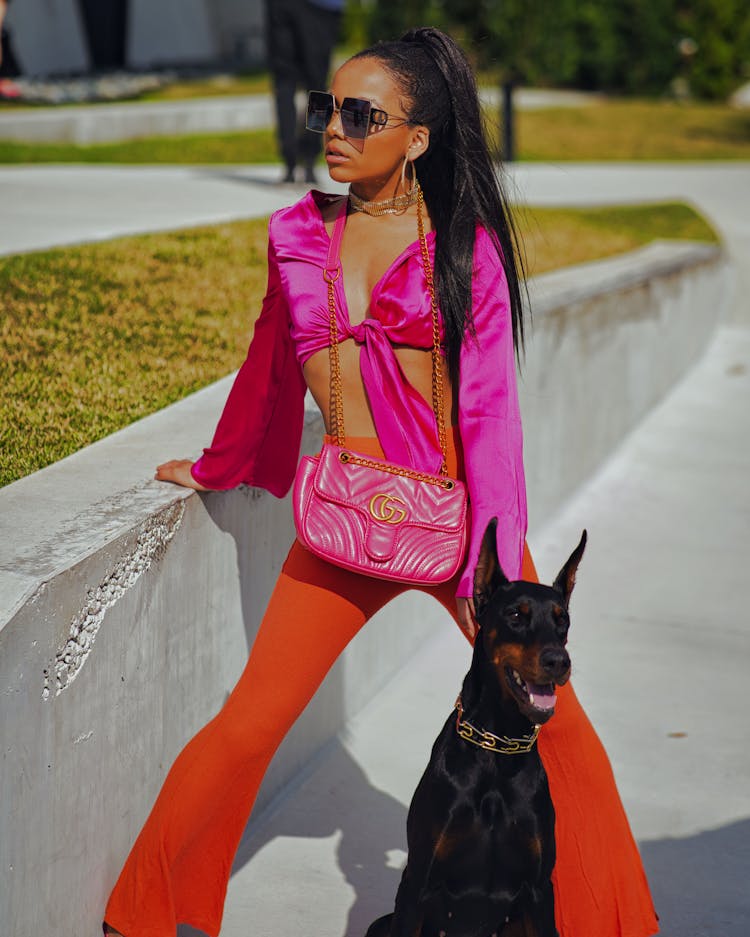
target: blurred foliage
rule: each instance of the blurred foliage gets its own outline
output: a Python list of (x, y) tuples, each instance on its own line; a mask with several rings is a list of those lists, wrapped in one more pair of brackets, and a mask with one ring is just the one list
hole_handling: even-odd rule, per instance
[(699, 96), (714, 98), (723, 97), (732, 92), (740, 80), (750, 80), (750, 4), (745, 0), (691, 0), (679, 5), (677, 20), (681, 35), (693, 38), (697, 44), (697, 49), (685, 65), (686, 79), (693, 93)]
[(679, 96), (722, 98), (750, 77), (750, 4), (745, 0), (533, 0), (399, 0), (350, 0), (347, 26), (355, 43), (397, 37), (410, 27), (428, 24), (448, 30), (461, 42), (478, 68), (490, 72), (498, 80), (634, 94), (658, 94), (672, 90)]

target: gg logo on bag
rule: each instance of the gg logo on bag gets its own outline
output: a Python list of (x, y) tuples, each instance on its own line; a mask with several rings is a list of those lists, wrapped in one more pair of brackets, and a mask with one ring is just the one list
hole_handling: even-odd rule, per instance
[(401, 499), (391, 496), (386, 493), (378, 493), (373, 496), (368, 504), (369, 512), (375, 520), (395, 525), (400, 523), (406, 518), (407, 512), (401, 507), (396, 506), (405, 504)]

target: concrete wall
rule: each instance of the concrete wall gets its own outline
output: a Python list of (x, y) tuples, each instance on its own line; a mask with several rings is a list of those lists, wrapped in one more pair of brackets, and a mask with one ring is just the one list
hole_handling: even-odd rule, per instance
[(43, 142), (61, 142), (83, 145), (152, 136), (239, 132), (254, 129), (272, 127), (274, 120), (274, 107), (271, 95), (232, 95), (183, 101), (127, 102), (105, 105), (79, 105), (67, 108), (45, 108), (21, 110), (0, 114), (0, 139), (34, 143)]
[[(0, 492), (0, 750), (2, 757), (0, 824), (0, 902), (3, 935), (95, 933), (107, 894), (169, 766), (187, 738), (219, 708), (240, 673), (260, 617), (292, 536), (289, 503), (248, 489), (197, 496), (150, 480), (157, 461), (194, 452), (209, 437), (230, 383), (227, 379)], [(548, 275), (535, 281), (535, 328), (522, 385), (529, 495), (536, 524), (599, 464), (644, 414), (698, 357), (726, 304), (729, 279), (724, 255), (710, 246), (661, 244), (625, 257)], [(351, 644), (278, 753), (265, 783), (259, 805), (266, 804), (437, 629), (450, 626), (443, 611), (413, 592), (384, 610)], [(308, 414), (303, 449), (313, 450), (322, 431), (318, 416)]]
[(720, 259), (713, 247), (665, 241), (610, 259), (560, 270), (534, 279), (530, 285), (535, 324), (520, 387), (525, 443), (525, 460), (531, 528), (542, 523), (562, 500), (592, 473), (703, 352), (719, 316), (728, 309), (734, 283), (726, 258)]

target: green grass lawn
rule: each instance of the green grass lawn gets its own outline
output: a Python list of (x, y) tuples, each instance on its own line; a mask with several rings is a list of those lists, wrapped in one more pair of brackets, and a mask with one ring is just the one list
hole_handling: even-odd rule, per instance
[[(734, 109), (722, 104), (710, 104), (620, 100), (606, 100), (583, 108), (565, 108), (519, 112), (517, 118), (518, 155), (521, 160), (575, 161), (596, 160), (677, 160), (750, 159), (750, 112)], [(241, 133), (144, 138), (128, 141), (81, 146), (70, 144), (31, 144), (0, 141), (0, 163), (166, 163), (189, 164), (274, 162), (278, 159), (273, 130), (265, 129)]]
[(270, 128), (243, 133), (143, 138), (118, 142), (84, 145), (45, 143), (17, 143), (0, 140), (0, 164), (37, 163), (170, 164), (217, 164), (272, 163), (278, 159), (274, 133)]
[[(84, 246), (0, 258), (0, 290), (4, 305), (0, 326), (0, 380), (5, 391), (0, 401), (0, 486), (39, 469), (229, 373), (241, 364), (265, 288), (266, 220), (260, 219), (163, 234), (123, 238)], [(587, 210), (527, 210), (518, 216), (531, 274), (627, 250), (661, 236), (716, 240), (713, 230), (694, 212), (682, 203)]]
[(735, 109), (723, 104), (661, 102), (630, 100), (609, 100), (585, 108), (530, 111), (518, 113), (518, 132), (520, 159), (543, 161), (586, 160), (721, 160), (750, 159), (750, 111)]

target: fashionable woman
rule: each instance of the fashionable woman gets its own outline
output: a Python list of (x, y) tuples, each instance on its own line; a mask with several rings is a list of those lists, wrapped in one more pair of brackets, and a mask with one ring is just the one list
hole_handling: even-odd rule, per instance
[[(483, 138), (476, 87), (465, 58), (450, 38), (433, 29), (420, 29), (356, 55), (336, 72), (331, 93), (311, 93), (307, 125), (325, 133), (325, 153), (331, 177), (350, 186), (348, 199), (312, 191), (293, 207), (276, 212), (270, 221), (268, 289), (247, 358), (234, 384), (211, 445), (197, 462), (172, 461), (159, 466), (156, 477), (201, 490), (227, 489), (246, 482), (283, 496), (291, 486), (299, 453), (305, 388), (309, 388), (332, 434), (330, 342), (338, 348), (347, 447), (429, 472), (439, 472), (444, 454), (449, 474), (466, 482), (470, 500), (470, 535), (462, 568), (443, 585), (421, 587), (444, 605), (470, 640), (474, 637), (472, 581), (483, 531), (492, 516), (498, 516), (498, 554), (509, 578), (537, 578), (525, 544), (526, 510), (514, 356), (523, 339), (523, 317), (511, 224)], [(297, 541), (292, 545), (241, 678), (219, 714), (188, 744), (176, 761), (122, 871), (106, 910), (106, 931), (131, 937), (173, 937), (178, 922), (217, 936), (232, 862), (268, 761), (347, 643), (374, 613), (407, 586), (343, 569), (314, 555)], [(559, 691), (556, 716), (543, 728), (539, 742), (557, 814), (556, 916), (562, 937), (646, 937), (658, 930), (649, 891), (606, 756), (570, 685)], [(440, 435), (433, 407), (433, 310), (429, 279), (433, 268), (440, 321), (442, 400), (448, 429)], [(323, 269), (339, 260), (341, 269), (330, 298)], [(290, 645), (298, 651), (291, 660), (279, 650)]]

